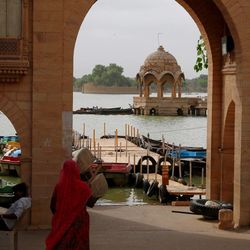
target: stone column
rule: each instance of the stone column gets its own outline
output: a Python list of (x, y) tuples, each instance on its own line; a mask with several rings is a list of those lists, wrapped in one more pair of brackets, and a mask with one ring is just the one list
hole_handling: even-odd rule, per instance
[(144, 84), (144, 97), (147, 97), (148, 99), (149, 95), (149, 85), (148, 84)]
[(157, 82), (157, 96), (158, 98), (162, 98), (163, 96), (163, 84), (159, 82)]
[(170, 97), (175, 98), (176, 96), (176, 85), (177, 84), (173, 83), (172, 92), (172, 96)]
[(178, 80), (177, 84), (178, 86), (178, 98), (181, 98), (182, 91), (181, 80)]
[(143, 95), (143, 83), (140, 82), (139, 85), (139, 96), (142, 97)]

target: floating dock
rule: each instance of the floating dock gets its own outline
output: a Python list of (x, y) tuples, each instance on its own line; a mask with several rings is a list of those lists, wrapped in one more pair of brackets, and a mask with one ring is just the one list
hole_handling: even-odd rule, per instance
[(125, 162), (133, 164), (137, 164), (137, 163), (143, 156), (148, 155), (154, 158), (155, 161), (157, 162), (160, 156), (159, 154), (151, 152), (149, 150), (139, 147), (133, 143), (129, 141), (124, 138), (111, 138), (107, 139), (96, 139), (94, 142), (92, 139), (91, 144), (85, 139), (84, 145), (91, 149), (92, 154), (99, 158), (100, 158), (105, 162)]
[[(103, 162), (116, 163), (127, 163), (133, 165), (132, 173), (138, 173), (136, 166), (140, 160), (142, 161), (143, 157), (148, 156), (152, 157), (155, 161), (157, 163), (162, 156), (156, 153), (150, 151), (146, 149), (140, 147), (129, 141), (124, 138), (114, 137), (115, 138), (110, 138), (91, 140), (84, 139), (84, 142), (82, 142), (82, 146), (87, 147), (91, 150), (92, 154), (98, 158), (103, 160)], [(191, 197), (195, 195), (206, 195), (206, 189), (193, 186), (189, 181), (189, 185), (184, 185), (176, 181), (171, 180), (169, 172), (168, 181), (166, 185), (163, 176), (157, 173), (157, 168), (154, 173), (145, 173), (145, 168), (143, 172), (139, 173), (143, 174), (143, 178), (148, 180), (150, 182), (157, 180), (159, 188), (162, 184), (166, 186), (166, 189), (169, 194), (175, 196), (184, 196)], [(169, 161), (161, 164), (168, 166), (170, 165)], [(179, 168), (176, 164), (174, 168)], [(143, 164), (143, 168), (146, 166)], [(192, 179), (192, 175), (190, 178)]]

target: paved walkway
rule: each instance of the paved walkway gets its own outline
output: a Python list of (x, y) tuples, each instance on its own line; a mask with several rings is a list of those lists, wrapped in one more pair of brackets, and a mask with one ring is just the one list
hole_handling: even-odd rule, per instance
[[(91, 250), (161, 250), (179, 250), (183, 249), (188, 250), (205, 250), (210, 249), (217, 250), (250, 250), (250, 228), (243, 229), (239, 231), (224, 231), (217, 228), (218, 222), (204, 220), (200, 215), (189, 214), (189, 207), (157, 206), (145, 205), (143, 206), (98, 206), (89, 210), (91, 221)], [(41, 230), (37, 231), (27, 231), (19, 233), (19, 250), (45, 250), (44, 241), (48, 232), (47, 230)]]

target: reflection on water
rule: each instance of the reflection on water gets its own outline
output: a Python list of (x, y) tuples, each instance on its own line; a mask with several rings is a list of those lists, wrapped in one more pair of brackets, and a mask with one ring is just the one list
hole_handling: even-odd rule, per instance
[[(162, 205), (159, 201), (155, 194), (151, 197), (149, 197), (142, 191), (144, 190), (139, 188), (125, 187), (109, 187), (108, 191), (105, 195), (105, 196), (98, 200), (96, 204), (101, 206), (118, 205), (132, 206), (137, 205)], [(194, 175), (192, 178), (192, 182), (195, 186), (200, 187), (202, 183), (201, 176)], [(189, 182), (189, 177), (185, 175), (184, 179), (188, 184)], [(192, 198), (198, 199), (201, 197), (198, 195), (196, 195)], [(203, 187), (206, 185), (205, 181), (204, 179)], [(205, 196), (202, 197), (205, 198)]]
[(150, 198), (145, 194), (144, 194), (142, 189), (131, 188), (127, 187), (124, 187), (120, 188), (109, 188), (108, 192), (105, 195), (105, 196), (98, 200), (96, 205), (126, 205), (131, 206), (136, 205), (155, 204), (159, 204), (159, 202), (156, 198), (156, 197), (157, 196)]

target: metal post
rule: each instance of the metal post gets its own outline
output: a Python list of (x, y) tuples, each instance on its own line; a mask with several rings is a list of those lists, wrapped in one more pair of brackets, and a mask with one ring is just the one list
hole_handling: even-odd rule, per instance
[(189, 186), (192, 186), (192, 162), (190, 159), (189, 166)]

